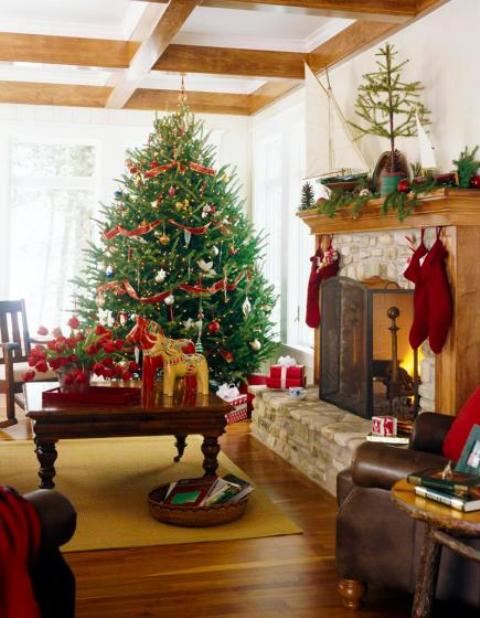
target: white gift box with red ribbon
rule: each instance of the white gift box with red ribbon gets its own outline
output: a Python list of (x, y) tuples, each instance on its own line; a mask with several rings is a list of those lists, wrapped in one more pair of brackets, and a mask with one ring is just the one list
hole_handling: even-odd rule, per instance
[(397, 419), (392, 416), (372, 416), (372, 434), (378, 436), (389, 437), (397, 435)]
[(248, 417), (247, 394), (241, 394), (238, 389), (234, 384), (228, 384), (224, 383), (218, 388), (216, 395), (228, 403), (232, 406), (233, 410), (225, 415), (228, 424), (235, 423), (247, 419)]

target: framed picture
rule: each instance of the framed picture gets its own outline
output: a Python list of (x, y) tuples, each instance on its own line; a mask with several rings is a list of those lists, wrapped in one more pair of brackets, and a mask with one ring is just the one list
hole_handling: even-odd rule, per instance
[(480, 476), (480, 425), (474, 425), (470, 433), (467, 441), (463, 450), (459, 461), (455, 468), (456, 471)]

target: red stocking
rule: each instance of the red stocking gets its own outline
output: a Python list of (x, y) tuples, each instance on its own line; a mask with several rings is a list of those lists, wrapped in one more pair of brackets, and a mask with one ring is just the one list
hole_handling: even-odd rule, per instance
[(306, 323), (310, 328), (317, 328), (320, 324), (320, 317), (319, 296), (321, 281), (337, 275), (339, 268), (339, 258), (338, 253), (332, 248), (331, 241), (328, 248), (324, 253), (321, 248), (317, 249), (315, 255), (310, 259), (312, 263), (307, 292)]
[(428, 311), (429, 333), (429, 343), (432, 350), (435, 354), (439, 354), (445, 343), (451, 323), (453, 310), (450, 288), (447, 276), (445, 260), (448, 254), (440, 238), (438, 232), (436, 241), (430, 250), (422, 269), (425, 268), (426, 273), (425, 278), (428, 289), (429, 304)]
[(429, 316), (428, 307), (428, 292), (427, 283), (424, 278), (424, 269), (420, 265), (420, 259), (428, 253), (424, 243), (424, 228), (421, 231), (421, 241), (419, 245), (412, 255), (408, 266), (404, 273), (404, 277), (415, 284), (414, 297), (414, 316), (409, 335), (409, 341), (412, 348), (416, 350), (428, 336), (428, 320)]

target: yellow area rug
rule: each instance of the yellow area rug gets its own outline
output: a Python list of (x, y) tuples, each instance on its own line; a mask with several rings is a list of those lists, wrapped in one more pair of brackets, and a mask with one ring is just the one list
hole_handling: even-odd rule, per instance
[[(72, 540), (64, 547), (64, 551), (80, 551), (184, 543), (192, 543), (251, 538), (301, 533), (301, 529), (288, 518), (258, 488), (252, 493), (244, 516), (237, 521), (209, 528), (183, 528), (160, 523), (149, 515), (147, 500), (148, 492), (158, 486), (180, 478), (191, 478), (202, 476), (201, 437), (193, 436), (187, 437), (187, 446), (181, 462), (175, 464), (172, 459), (176, 453), (173, 436), (146, 437), (76, 440), (62, 440), (57, 443), (58, 457), (56, 464), (56, 488), (70, 499), (78, 513), (77, 530)], [(23, 440), (0, 442), (0, 482), (14, 487), (22, 494), (38, 487), (38, 465), (32, 441)], [(249, 478), (224, 455), (219, 455), (219, 475), (230, 472), (245, 479)]]

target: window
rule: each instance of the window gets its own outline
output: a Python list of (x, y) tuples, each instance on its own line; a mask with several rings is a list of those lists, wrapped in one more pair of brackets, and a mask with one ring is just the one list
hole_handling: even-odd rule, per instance
[(302, 180), (304, 175), (304, 116), (301, 105), (295, 105), (267, 120), (259, 120), (254, 128), (253, 143), (254, 166), (253, 220), (257, 230), (265, 230), (267, 237), (264, 266), (264, 274), (274, 286), (279, 298), (273, 317), (277, 324), (282, 342), (292, 347), (310, 350), (313, 346), (313, 332), (305, 323), (307, 285), (310, 269), (310, 258), (314, 252), (314, 241), (308, 229), (296, 215), (301, 197)]
[(96, 146), (91, 144), (13, 141), (11, 145), (11, 182), (9, 215), (8, 286), (8, 298), (26, 298), (30, 327), (46, 322), (50, 326), (65, 323), (69, 316), (64, 312), (71, 308), (72, 285), (70, 281), (82, 267), (83, 250), (92, 230), (91, 218), (95, 211), (96, 199), (95, 181), (96, 161)]

